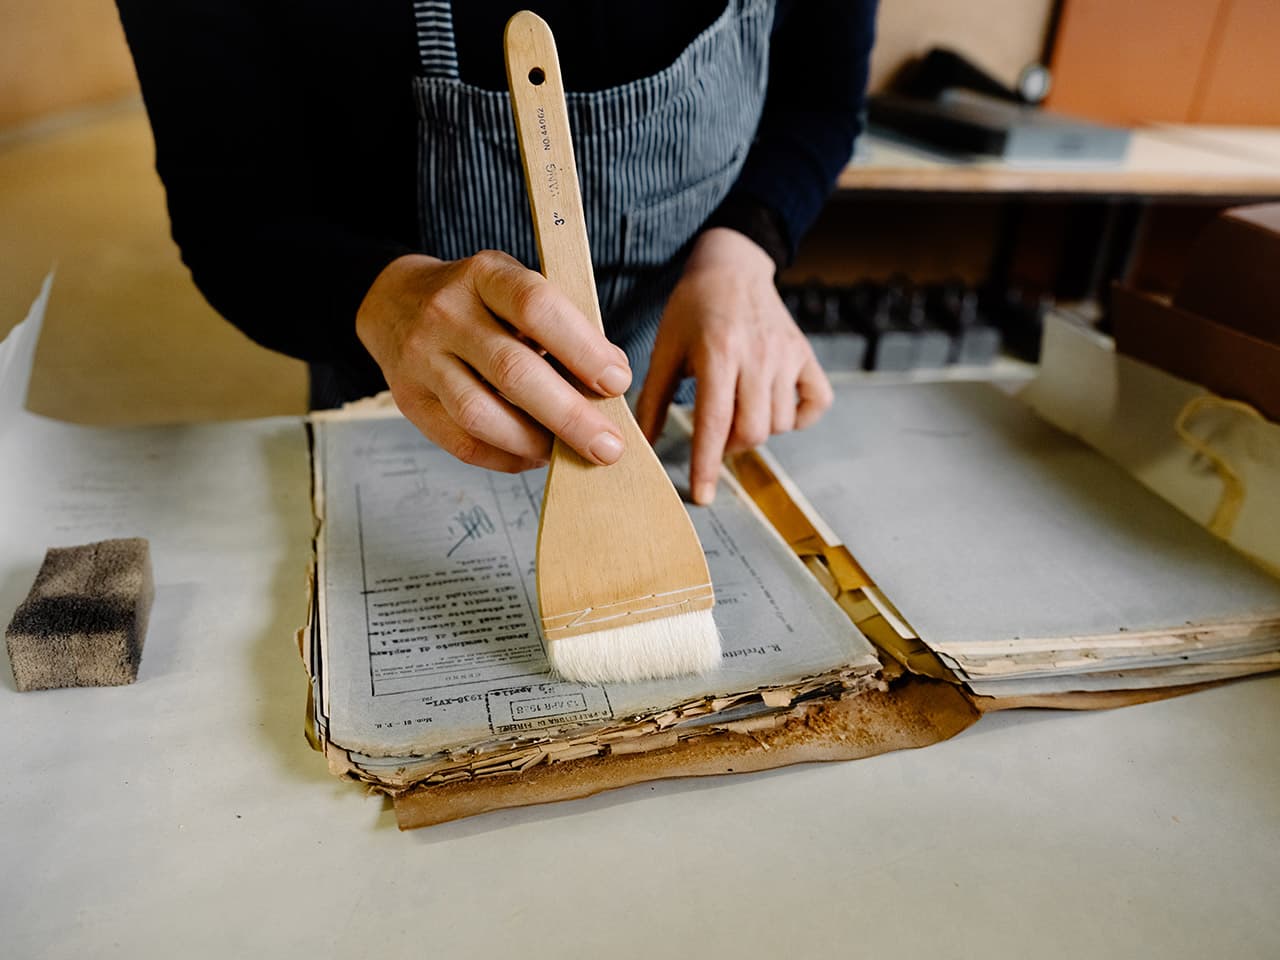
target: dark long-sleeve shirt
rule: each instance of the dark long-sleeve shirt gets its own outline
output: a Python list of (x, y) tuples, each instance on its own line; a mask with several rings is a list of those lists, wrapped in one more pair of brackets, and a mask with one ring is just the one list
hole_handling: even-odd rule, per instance
[[(417, 250), (417, 118), (410, 84), (418, 65), (411, 0), (117, 0), (156, 139), (157, 168), (167, 191), (173, 234), (198, 287), (214, 307), (253, 339), (270, 348), (313, 362), (372, 365), (355, 337), (355, 313), (377, 274), (394, 258)], [(780, 0), (773, 28), (768, 96), (759, 131), (736, 187), (712, 221), (739, 228), (784, 261), (816, 216), (859, 131), (876, 0)], [(518, 8), (535, 8), (555, 31), (567, 88), (600, 90), (659, 71), (724, 10), (724, 0), (648, 0), (644, 3), (470, 0), (453, 4), (459, 68), (463, 81), (490, 89), (506, 89), (501, 40), (504, 23)]]

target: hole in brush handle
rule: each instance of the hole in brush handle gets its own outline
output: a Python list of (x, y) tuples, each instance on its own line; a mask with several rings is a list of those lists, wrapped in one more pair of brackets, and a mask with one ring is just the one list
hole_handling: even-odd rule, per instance
[(539, 67), (534, 67), (529, 72), (528, 77), (531, 83), (536, 86), (543, 84), (546, 78), (545, 72)]

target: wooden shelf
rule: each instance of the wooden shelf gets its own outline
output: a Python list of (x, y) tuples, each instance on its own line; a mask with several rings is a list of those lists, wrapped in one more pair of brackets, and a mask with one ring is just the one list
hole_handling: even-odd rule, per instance
[(1119, 165), (1074, 165), (1016, 166), (994, 159), (955, 159), (876, 134), (865, 136), (858, 154), (838, 178), (838, 188), (845, 191), (912, 192), (955, 194), (1047, 194), (1137, 197), (1256, 198), (1280, 197), (1280, 130), (1273, 128), (1206, 128), (1166, 125), (1135, 130), (1126, 161)]

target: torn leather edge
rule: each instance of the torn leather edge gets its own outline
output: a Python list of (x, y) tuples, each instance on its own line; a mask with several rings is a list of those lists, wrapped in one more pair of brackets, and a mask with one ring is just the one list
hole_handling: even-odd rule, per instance
[[(791, 684), (713, 697), (702, 697), (649, 713), (626, 717), (575, 732), (555, 733), (463, 745), (374, 773), (357, 762), (350, 754), (331, 744), (326, 752), (333, 773), (362, 781), (377, 790), (395, 796), (407, 790), (520, 774), (537, 765), (550, 765), (577, 759), (641, 753), (722, 732), (749, 733), (784, 723), (786, 714), (812, 702), (833, 700), (888, 688), (878, 673), (858, 669), (831, 672)], [(732, 715), (745, 707), (753, 709), (749, 715)]]
[(799, 763), (858, 759), (897, 750), (927, 746), (952, 737), (974, 723), (981, 714), (956, 686), (924, 678), (907, 676), (888, 690), (813, 701), (786, 712), (771, 723), (710, 732), (643, 752), (573, 759), (533, 767), (516, 776), (477, 782), (460, 782), (410, 790), (396, 796), (393, 802), (397, 823), (402, 830), (428, 826), (505, 808), (583, 798), (621, 787), (654, 780), (753, 772)]

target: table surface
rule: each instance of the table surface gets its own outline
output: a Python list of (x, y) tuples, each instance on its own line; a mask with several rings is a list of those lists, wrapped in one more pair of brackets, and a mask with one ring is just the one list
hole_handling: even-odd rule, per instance
[(1160, 123), (1149, 126), (1152, 133), (1195, 145), (1202, 149), (1268, 165), (1280, 165), (1280, 127), (1178, 124), (1172, 123)]
[(1236, 198), (1280, 196), (1280, 129), (1161, 124), (1135, 129), (1125, 162), (1117, 165), (1062, 164), (1014, 165), (992, 158), (956, 159), (881, 134), (869, 134), (861, 141), (857, 155), (841, 174), (837, 186), (842, 190), (943, 193), (1066, 194), (1160, 197)]
[(310, 536), (305, 438), (297, 418), (117, 431), (70, 426), (24, 414), (6, 425), (0, 415), (0, 619), (6, 620), (31, 582), (45, 546), (133, 533), (151, 537), (158, 592), (137, 684), (129, 687), (16, 693), (7, 665), (0, 666), (0, 753), (8, 765), (0, 792), (0, 918), (4, 957), (442, 956), (491, 956), (514, 948), (532, 957), (784, 956), (823, 953), (942, 957), (1274, 957), (1280, 954), (1280, 750), (1280, 676), (1249, 680), (1173, 700), (1106, 712), (1017, 711), (988, 716), (950, 742), (850, 763), (808, 765), (756, 774), (640, 785), (580, 801), (504, 811), (407, 834), (397, 832), (390, 804), (332, 776), (302, 737), (306, 682), (292, 634), (305, 617), (303, 582)]

